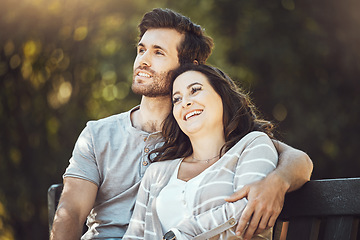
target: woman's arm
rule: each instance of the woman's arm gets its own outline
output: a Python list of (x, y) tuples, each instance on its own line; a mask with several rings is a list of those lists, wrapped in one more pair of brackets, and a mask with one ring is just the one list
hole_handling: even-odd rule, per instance
[(279, 154), (279, 162), (277, 168), (265, 178), (261, 180), (245, 186), (245, 187), (238, 192), (234, 193), (227, 201), (233, 202), (246, 197), (249, 201), (241, 217), (236, 230), (239, 234), (243, 233), (246, 226), (248, 226), (244, 235), (244, 239), (250, 239), (254, 233), (258, 233), (270, 227), (274, 226), (276, 220), (282, 209), (286, 193), (295, 190), (299, 188), (310, 179), (313, 167), (312, 161), (307, 154), (299, 150), (293, 148), (279, 141), (273, 140)]
[[(234, 189), (238, 190), (245, 185), (263, 178), (268, 174), (275, 169), (278, 157), (274, 146), (269, 138), (265, 134), (257, 137), (247, 145), (246, 149), (241, 153), (240, 158), (237, 162), (239, 164), (236, 169), (234, 181)], [(207, 235), (209, 231), (214, 232), (213, 236), (219, 234), (214, 229), (218, 228), (222, 232), (223, 232), (234, 226), (241, 215), (246, 205), (247, 199), (243, 199), (232, 203), (225, 203), (215, 208), (213, 208), (189, 219), (185, 219), (179, 226), (175, 227), (179, 229), (186, 238), (191, 238), (202, 234)], [(212, 236), (206, 236), (207, 238)]]
[(123, 237), (124, 240), (135, 239), (144, 239), (145, 229), (145, 220), (146, 212), (149, 200), (150, 192), (150, 183), (149, 174), (151, 169), (147, 169), (144, 176), (142, 180), (139, 188), (137, 197), (134, 210), (128, 227)]

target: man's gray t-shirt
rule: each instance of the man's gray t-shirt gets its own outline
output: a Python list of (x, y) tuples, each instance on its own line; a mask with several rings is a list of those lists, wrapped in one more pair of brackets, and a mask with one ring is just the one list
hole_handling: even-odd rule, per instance
[(69, 165), (63, 177), (71, 177), (80, 178), (95, 183), (98, 187), (98, 192), (94, 207), (88, 217), (87, 222), (89, 229), (81, 239), (121, 238), (124, 235), (132, 214), (140, 181), (150, 163), (147, 156), (149, 152), (160, 145), (162, 141), (160, 132), (151, 134), (137, 129), (132, 126), (130, 118), (130, 112), (139, 108), (137, 106), (130, 111), (99, 120), (95, 121), (89, 121), (77, 140)]

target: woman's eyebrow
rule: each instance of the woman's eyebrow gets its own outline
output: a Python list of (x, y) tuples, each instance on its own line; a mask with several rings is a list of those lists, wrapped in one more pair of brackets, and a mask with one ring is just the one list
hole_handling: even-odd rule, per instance
[[(189, 89), (193, 86), (195, 85), (199, 85), (203, 86), (204, 85), (198, 82), (196, 82), (189, 84), (187, 87), (187, 89)], [(180, 93), (181, 92), (178, 91), (174, 92), (172, 96), (173, 96)]]
[(190, 84), (187, 86), (187, 90), (188, 89), (195, 85), (199, 85), (203, 86), (204, 85), (198, 82), (195, 82)]
[(180, 93), (181, 92), (178, 91), (174, 92), (172, 96), (173, 96)]

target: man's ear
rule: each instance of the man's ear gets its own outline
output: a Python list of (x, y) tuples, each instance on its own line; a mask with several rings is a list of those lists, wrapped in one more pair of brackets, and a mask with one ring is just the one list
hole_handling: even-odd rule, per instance
[(193, 62), (193, 64), (198, 65), (199, 65), (199, 62), (195, 59)]

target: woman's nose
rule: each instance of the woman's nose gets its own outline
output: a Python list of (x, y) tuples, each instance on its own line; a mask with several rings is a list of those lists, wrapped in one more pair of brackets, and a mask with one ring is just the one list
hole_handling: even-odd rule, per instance
[(185, 101), (183, 101), (184, 105), (183, 103), (183, 107), (188, 107), (192, 106), (193, 102), (189, 99), (185, 99)]

